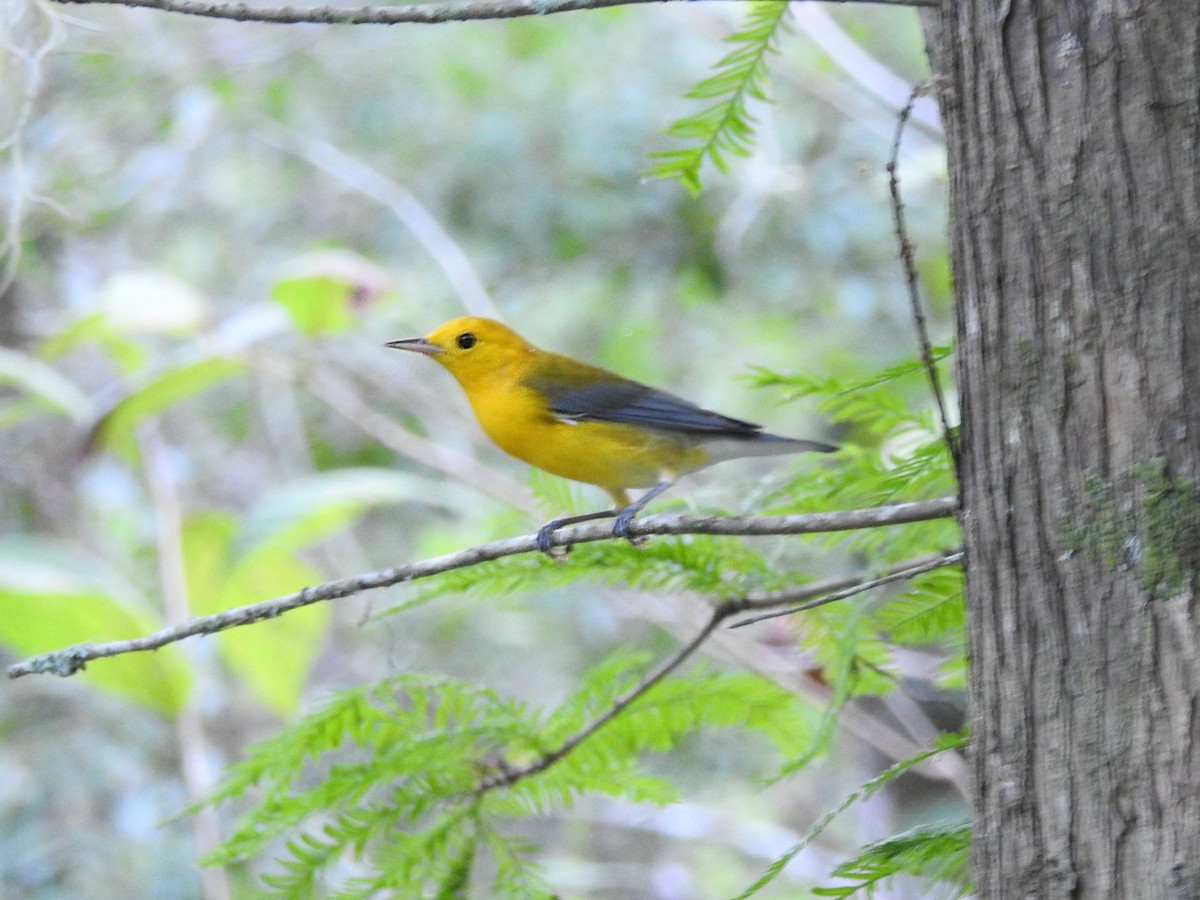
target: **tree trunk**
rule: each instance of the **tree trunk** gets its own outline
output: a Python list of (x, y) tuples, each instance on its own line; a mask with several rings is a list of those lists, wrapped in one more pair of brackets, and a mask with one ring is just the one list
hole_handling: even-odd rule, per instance
[(941, 95), (951, 174), (951, 251), (957, 291), (958, 377), (962, 408), (962, 519), (966, 543), (975, 789), (974, 874), (979, 897), (1200, 899), (1200, 190), (1200, 9), (1195, 0), (947, 0), (925, 21), (934, 71), (947, 79)]

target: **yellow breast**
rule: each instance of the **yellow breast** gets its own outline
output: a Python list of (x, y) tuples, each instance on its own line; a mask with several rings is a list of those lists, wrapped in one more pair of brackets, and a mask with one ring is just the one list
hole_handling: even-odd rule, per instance
[(706, 465), (709, 457), (702, 448), (683, 437), (620, 424), (588, 421), (568, 422), (555, 416), (536, 393), (522, 386), (498, 382), (484, 387), (476, 386), (468, 395), (474, 412), (485, 433), (504, 451), (541, 469), (566, 478), (600, 486), (612, 492), (652, 486), (665, 477), (671, 479)]

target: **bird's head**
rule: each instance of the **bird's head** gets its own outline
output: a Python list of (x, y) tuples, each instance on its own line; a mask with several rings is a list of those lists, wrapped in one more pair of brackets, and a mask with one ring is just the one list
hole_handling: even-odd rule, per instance
[(464, 386), (494, 378), (506, 369), (522, 366), (536, 349), (508, 327), (494, 320), (480, 317), (460, 317), (444, 323), (436, 328), (424, 338), (408, 339), (389, 342), (388, 347), (416, 352), (429, 356), (448, 370)]

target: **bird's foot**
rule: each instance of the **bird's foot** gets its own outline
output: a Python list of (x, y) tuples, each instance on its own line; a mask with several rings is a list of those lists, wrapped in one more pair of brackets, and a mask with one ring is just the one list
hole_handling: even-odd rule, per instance
[(611, 509), (597, 512), (555, 519), (548, 522), (539, 529), (536, 535), (535, 542), (538, 550), (554, 558), (563, 559), (570, 551), (570, 545), (552, 546), (553, 536), (555, 531), (567, 525), (572, 525), (604, 518), (612, 518), (615, 513)]
[(553, 559), (560, 560), (565, 558), (570, 552), (570, 546), (553, 546), (552, 541), (554, 532), (564, 523), (557, 519), (546, 523), (537, 531), (535, 541), (538, 550)]
[(637, 514), (637, 510), (626, 510), (616, 516), (612, 530), (613, 537), (618, 538), (625, 538), (635, 547), (644, 544), (646, 539), (640, 536), (634, 536), (629, 534), (629, 528)]

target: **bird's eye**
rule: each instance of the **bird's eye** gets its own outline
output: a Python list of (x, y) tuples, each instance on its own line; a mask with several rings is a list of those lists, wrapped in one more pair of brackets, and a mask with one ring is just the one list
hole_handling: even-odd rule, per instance
[(465, 350), (469, 349), (475, 346), (477, 340), (474, 334), (469, 332), (464, 332), (455, 339), (458, 347)]

